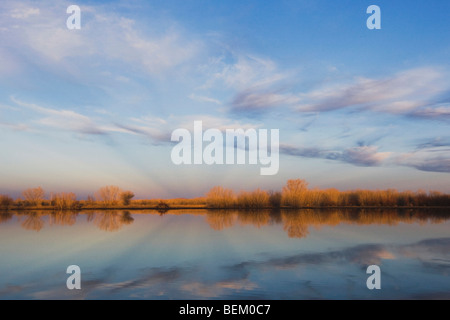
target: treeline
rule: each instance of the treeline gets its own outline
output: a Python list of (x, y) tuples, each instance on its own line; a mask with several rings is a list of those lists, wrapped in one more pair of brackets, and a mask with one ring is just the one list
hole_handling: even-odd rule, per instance
[(341, 191), (334, 189), (308, 189), (308, 183), (302, 179), (288, 180), (282, 191), (266, 191), (259, 189), (252, 191), (242, 191), (236, 194), (233, 190), (217, 186), (211, 189), (206, 196), (206, 202), (208, 207), (213, 208), (240, 208), (247, 209), (270, 208), (280, 208), (337, 207), (429, 207), (431, 206), (442, 207), (450, 206), (450, 194), (446, 194), (436, 191), (427, 192), (423, 191), (411, 192), (413, 191), (404, 191), (400, 192), (394, 189), (380, 190), (363, 190)]
[(7, 195), (0, 195), (0, 209), (7, 209), (40, 208), (51, 208), (59, 210), (76, 210), (84, 208), (88, 208), (125, 206), (129, 206), (133, 197), (135, 196), (133, 192), (123, 190), (117, 186), (106, 186), (101, 188), (92, 196), (88, 196), (87, 200), (77, 200), (76, 194), (71, 192), (51, 193), (46, 200), (46, 193), (42, 187), (33, 188), (27, 189), (22, 192), (22, 196), (15, 200)]
[(94, 194), (90, 195), (84, 200), (78, 200), (76, 194), (72, 192), (51, 193), (47, 196), (45, 190), (41, 187), (27, 189), (22, 192), (21, 197), (14, 199), (7, 195), (0, 195), (0, 210), (43, 209), (64, 210), (99, 209), (154, 209), (162, 211), (168, 210), (172, 208), (186, 207), (193, 208), (204, 208), (206, 203), (205, 198), (183, 199), (185, 198), (175, 199), (156, 199), (138, 200), (132, 199), (136, 196), (132, 191), (124, 190), (117, 186), (104, 186), (96, 191)]
[(174, 199), (164, 200), (160, 199), (138, 200), (133, 200), (135, 194), (131, 191), (123, 190), (117, 186), (104, 186), (92, 195), (88, 196), (86, 200), (78, 200), (74, 193), (50, 193), (47, 199), (44, 190), (40, 187), (24, 190), (21, 197), (14, 199), (7, 195), (0, 195), (0, 210), (35, 208), (61, 210), (97, 209), (104, 208), (126, 209), (130, 208), (141, 209), (147, 208), (151, 209), (166, 210), (177, 208), (219, 208), (230, 209), (234, 208), (245, 209), (280, 208), (309, 208), (332, 207), (450, 207), (450, 194), (446, 194), (436, 191), (427, 192), (423, 191), (398, 191), (394, 189), (380, 190), (362, 190), (340, 191), (336, 189), (309, 189), (306, 181), (302, 179), (288, 180), (282, 191), (267, 191), (258, 189), (251, 191), (242, 191), (236, 194), (233, 190), (217, 186), (212, 188), (205, 197), (190, 199)]

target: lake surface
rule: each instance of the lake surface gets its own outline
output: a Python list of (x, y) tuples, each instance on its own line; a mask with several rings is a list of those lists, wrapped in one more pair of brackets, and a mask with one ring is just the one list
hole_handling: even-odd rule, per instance
[[(328, 209), (272, 212), (185, 210), (175, 210), (166, 212), (148, 211), (102, 211), (73, 213), (29, 212), (14, 212), (0, 213), (0, 299), (289, 299), (450, 299), (450, 210), (340, 210)], [(78, 265), (81, 270), (81, 290), (70, 290), (66, 288), (67, 268), (71, 265)], [(381, 270), (381, 289), (369, 290), (365, 284), (369, 276), (366, 272), (368, 265), (378, 265)]]

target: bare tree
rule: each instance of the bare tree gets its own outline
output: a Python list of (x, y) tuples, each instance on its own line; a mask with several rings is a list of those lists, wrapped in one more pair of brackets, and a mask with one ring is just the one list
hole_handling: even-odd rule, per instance
[(295, 207), (299, 207), (303, 202), (305, 193), (306, 193), (308, 184), (306, 180), (300, 179), (293, 180), (288, 180), (286, 185), (282, 191), (282, 202), (286, 205)]
[(96, 192), (95, 196), (97, 201), (103, 202), (103, 204), (109, 206), (116, 205), (119, 203), (121, 194), (122, 194), (122, 190), (117, 186), (106, 186), (101, 188)]
[(43, 200), (45, 195), (45, 191), (41, 188), (43, 187), (38, 187), (36, 188), (30, 188), (25, 190), (22, 194), (25, 199), (28, 203), (32, 205), (36, 205), (40, 204), (42, 200)]

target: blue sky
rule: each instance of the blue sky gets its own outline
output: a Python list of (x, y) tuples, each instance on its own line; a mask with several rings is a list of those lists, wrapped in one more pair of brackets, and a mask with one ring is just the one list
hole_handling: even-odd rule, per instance
[[(7, 1), (0, 3), (0, 192), (17, 196), (27, 187), (42, 186), (47, 192), (74, 191), (81, 198), (93, 193), (101, 186), (113, 184), (134, 191), (138, 198), (200, 196), (217, 184), (239, 191), (243, 189), (280, 189), (290, 178), (305, 178), (311, 187), (348, 189), (365, 188), (369, 189), (432, 190), (450, 192), (450, 25), (447, 20), (450, 3), (443, 1), (338, 1), (77, 1)], [(201, 120), (207, 128), (233, 128), (280, 129), (280, 170), (276, 176), (259, 176), (259, 165), (174, 165), (170, 158), (171, 149), (170, 134), (176, 128), (193, 129), (193, 120)], [(81, 9), (81, 30), (68, 30), (66, 7), (76, 3)], [(381, 30), (368, 30), (366, 8), (372, 4), (381, 7)]]

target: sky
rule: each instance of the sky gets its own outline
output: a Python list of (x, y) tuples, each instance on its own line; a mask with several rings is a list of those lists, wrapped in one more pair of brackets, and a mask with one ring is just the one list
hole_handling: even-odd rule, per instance
[[(134, 192), (137, 198), (200, 197), (216, 184), (238, 191), (255, 189), (280, 190), (288, 179), (305, 178), (311, 188), (427, 190), (450, 192), (450, 27), (448, 21), (449, 1), (235, 1), (174, 1), (5, 1), (0, 6), (0, 193), (18, 197), (25, 188), (41, 186), (48, 192), (74, 192), (82, 199), (104, 185), (115, 185)], [(223, 131), (230, 128), (279, 129), (279, 172), (274, 175), (260, 175), (260, 165), (175, 165), (171, 158), (171, 132), (180, 127), (192, 132), (194, 121), (202, 121), (204, 129), (215, 128)], [(374, 3), (381, 9), (381, 29), (368, 30), (366, 22), (370, 15), (365, 10)], [(80, 7), (81, 29), (67, 29), (66, 22), (71, 14), (65, 10), (74, 3)]]

